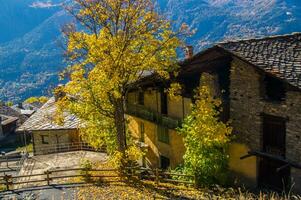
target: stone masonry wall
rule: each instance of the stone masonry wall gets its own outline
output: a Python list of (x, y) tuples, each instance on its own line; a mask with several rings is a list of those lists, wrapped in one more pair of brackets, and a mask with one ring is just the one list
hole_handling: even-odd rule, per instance
[[(249, 65), (238, 59), (233, 59), (231, 66), (231, 73), (230, 78), (231, 82), (230, 87), (230, 116), (234, 130), (234, 134), (237, 141), (247, 144), (251, 150), (261, 150), (262, 144), (262, 113), (281, 117), (289, 119), (286, 123), (286, 158), (295, 162), (301, 163), (301, 91), (287, 91), (286, 100), (280, 103), (275, 103), (264, 100), (261, 92), (263, 75), (261, 75), (255, 67)], [(296, 189), (301, 190), (301, 170), (293, 169), (292, 167), (291, 174), (293, 180), (296, 184)]]
[[(79, 142), (78, 139), (79, 141), (78, 135), (76, 130), (52, 130), (50, 131), (34, 131), (33, 134), (35, 153), (36, 154), (44, 154), (51, 153), (53, 152), (56, 145), (61, 144), (63, 145), (74, 142)], [(49, 144), (43, 144), (42, 140), (42, 136), (46, 136), (46, 142)]]

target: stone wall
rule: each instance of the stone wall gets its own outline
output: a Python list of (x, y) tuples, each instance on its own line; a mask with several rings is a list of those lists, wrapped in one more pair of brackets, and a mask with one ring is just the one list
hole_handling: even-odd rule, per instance
[[(53, 153), (54, 152), (56, 147), (61, 147), (66, 146), (66, 144), (76, 143), (80, 142), (79, 135), (77, 130), (51, 130), (49, 131), (33, 131), (34, 150), (36, 155), (41, 154)], [(43, 137), (44, 135), (45, 141), (43, 141), (47, 143), (43, 143), (42, 139)]]
[[(259, 72), (259, 70), (252, 66), (247, 64), (240, 60), (234, 59), (231, 65), (231, 73), (230, 78), (231, 82), (230, 87), (230, 116), (234, 130), (234, 134), (238, 142), (246, 144), (251, 150), (262, 150), (262, 113), (289, 119), (286, 123), (286, 158), (289, 160), (301, 163), (301, 95), (301, 91), (288, 90), (286, 94), (286, 101), (278, 102), (277, 103), (265, 100), (262, 93), (263, 81), (263, 73)], [(291, 176), (296, 185), (296, 189), (301, 190), (301, 171), (296, 169), (291, 169)], [(253, 168), (251, 173), (254, 173)]]

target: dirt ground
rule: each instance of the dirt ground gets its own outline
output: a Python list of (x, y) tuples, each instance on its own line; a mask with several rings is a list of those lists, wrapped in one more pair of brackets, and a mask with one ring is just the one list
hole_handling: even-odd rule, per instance
[(42, 173), (47, 170), (64, 169), (72, 168), (76, 168), (80, 167), (80, 165), (81, 161), (86, 159), (90, 160), (94, 162), (103, 162), (107, 161), (108, 158), (106, 154), (102, 153), (85, 151), (75, 151), (77, 152), (58, 153), (54, 154), (44, 155), (34, 156), (30, 158), (34, 164), (33, 163), (32, 174)]
[[(75, 151), (77, 152), (58, 153), (54, 154), (34, 156), (27, 159), (22, 168), (19, 175), (23, 176), (24, 175), (43, 174), (38, 176), (30, 177), (18, 178), (17, 182), (24, 182), (38, 180), (45, 180), (46, 176), (43, 172), (50, 170), (69, 169), (82, 167), (80, 165), (83, 160), (89, 160), (93, 162), (106, 162), (108, 158), (107, 154), (102, 153), (85, 151)], [(22, 184), (14, 185), (14, 189), (43, 185), (45, 185), (46, 181), (41, 182)], [(70, 175), (74, 175), (79, 173), (79, 171), (70, 171), (68, 172), (51, 173), (50, 177)], [(51, 181), (51, 184), (56, 184), (62, 181), (66, 181), (64, 179), (60, 179), (60, 181), (58, 179)]]

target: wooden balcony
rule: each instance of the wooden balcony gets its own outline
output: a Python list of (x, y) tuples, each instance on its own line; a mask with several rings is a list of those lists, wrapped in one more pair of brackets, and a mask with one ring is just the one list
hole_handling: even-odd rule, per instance
[(162, 114), (158, 112), (152, 111), (152, 110), (145, 107), (145, 106), (134, 104), (127, 104), (126, 113), (129, 115), (137, 117), (142, 119), (147, 120), (160, 125), (166, 127), (170, 129), (174, 129), (180, 126), (182, 122), (182, 120), (180, 119), (176, 119)]

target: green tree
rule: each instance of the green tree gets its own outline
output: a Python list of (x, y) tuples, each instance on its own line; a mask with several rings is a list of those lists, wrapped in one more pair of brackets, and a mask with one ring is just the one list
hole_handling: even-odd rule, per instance
[(6, 101), (6, 105), (9, 106), (13, 106), (13, 102), (12, 101), (8, 101), (7, 103)]
[(30, 97), (25, 100), (24, 103), (30, 103), (28, 104), (38, 102), (42, 103), (46, 103), (48, 100), (48, 98), (44, 96), (39, 96), (41, 97)]
[(192, 113), (185, 118), (181, 128), (178, 128), (178, 132), (183, 136), (186, 150), (184, 157), (184, 165), (182, 170), (186, 173), (197, 177), (198, 184), (210, 185), (216, 183), (222, 183), (226, 174), (228, 163), (228, 159), (227, 148), (230, 141), (230, 135), (233, 129), (226, 123), (224, 123), (219, 120), (221, 101), (213, 97), (212, 90), (209, 86), (209, 81), (207, 76), (203, 76), (201, 80), (201, 86), (196, 90), (195, 101), (192, 107)]
[(74, 25), (66, 26), (65, 31), (68, 43), (66, 53), (72, 64), (67, 68), (64, 78), (67, 73), (69, 79), (68, 83), (64, 86), (57, 89), (58, 91), (67, 94), (58, 101), (59, 108), (58, 117), (65, 109), (79, 117), (84, 125), (81, 132), (85, 140), (97, 147), (106, 144), (110, 151), (117, 151), (124, 154), (128, 148), (125, 112), (126, 98), (127, 94), (135, 85), (134, 83), (141, 79), (145, 73), (152, 72), (167, 80), (173, 70), (177, 68), (177, 56), (176, 49), (180, 44), (177, 34), (173, 32), (169, 21), (165, 19), (157, 13), (151, 0), (95, 0), (91, 1), (83, 0), (74, 0), (73, 6), (66, 8), (86, 30), (82, 31), (76, 31)]

